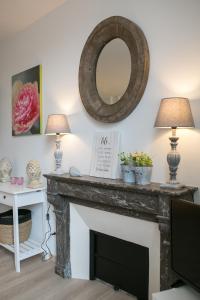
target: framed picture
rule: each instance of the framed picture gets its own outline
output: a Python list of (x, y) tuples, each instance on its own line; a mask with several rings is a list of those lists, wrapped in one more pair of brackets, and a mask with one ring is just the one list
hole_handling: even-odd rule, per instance
[(41, 121), (42, 99), (41, 85), (42, 77), (42, 67), (43, 66), (39, 65), (32, 68), (12, 76), (12, 136), (32, 135), (41, 133), (41, 127), (42, 119)]
[(119, 132), (97, 132), (94, 137), (93, 148), (91, 164), (90, 175), (91, 176), (107, 178), (116, 179), (118, 176), (118, 163), (119, 159), (118, 158), (119, 148), (120, 136)]

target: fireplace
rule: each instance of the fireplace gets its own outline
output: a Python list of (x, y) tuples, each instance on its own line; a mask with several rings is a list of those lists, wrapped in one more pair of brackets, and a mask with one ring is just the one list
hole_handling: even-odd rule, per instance
[[(87, 247), (89, 253), (89, 229), (119, 238), (145, 247), (148, 245), (142, 245), (146, 240), (145, 234), (151, 226), (154, 233), (158, 233), (160, 244), (153, 248), (154, 238), (149, 241), (149, 284), (149, 299), (153, 290), (150, 289), (152, 277), (151, 274), (152, 256), (156, 248), (159, 253), (158, 257), (160, 266), (158, 275), (160, 286), (157, 290), (161, 290), (168, 289), (174, 281), (174, 276), (170, 266), (170, 207), (172, 199), (184, 199), (193, 202), (194, 194), (197, 188), (193, 187), (185, 187), (178, 190), (161, 189), (159, 183), (154, 183), (144, 186), (126, 184), (119, 180), (114, 180), (104, 179), (87, 176), (73, 178), (66, 174), (62, 175), (56, 175), (50, 174), (45, 176), (47, 177), (47, 187), (48, 201), (53, 205), (56, 216), (56, 248), (57, 254), (55, 272), (60, 275), (67, 278), (75, 277), (76, 273), (81, 278), (85, 276), (85, 271), (89, 265), (89, 258), (87, 258)], [(79, 233), (76, 227), (78, 223), (73, 221), (74, 215), (79, 215), (79, 220), (83, 233), (76, 239), (81, 246), (74, 247), (75, 241), (73, 231)], [(87, 218), (82, 215), (73, 212), (75, 204), (78, 210), (95, 210), (95, 214), (103, 214), (99, 218), (91, 212), (87, 213)], [(81, 272), (75, 272), (74, 263), (77, 261), (81, 262), (78, 264), (79, 270), (82, 264), (83, 264)], [(84, 254), (86, 258), (85, 265), (80, 257)], [(139, 227), (140, 233), (136, 234)], [(142, 229), (144, 225), (146, 229)], [(129, 231), (129, 236), (126, 235)], [(134, 240), (131, 239), (134, 235)], [(82, 240), (83, 236), (86, 239)], [(123, 221), (125, 225), (122, 226)]]
[[(137, 257), (137, 262), (141, 269), (146, 269), (142, 267), (143, 262), (148, 260), (148, 268), (141, 275), (141, 279), (140, 283), (145, 283), (147, 276), (148, 278), (148, 288), (147, 293), (150, 297), (153, 292), (160, 290), (160, 235), (159, 228), (157, 223), (117, 214), (96, 209), (72, 203), (70, 203), (70, 250), (71, 274), (72, 278), (91, 279), (90, 260), (90, 233), (93, 232), (98, 233), (98, 236), (110, 237), (114, 241), (122, 241), (127, 245), (137, 245), (136, 253), (139, 248), (145, 251), (144, 257)], [(134, 271), (133, 267), (135, 256), (132, 256), (129, 263), (131, 265), (132, 263), (131, 271)], [(137, 289), (129, 290), (130, 293), (137, 296), (138, 290)], [(120, 288), (128, 291), (124, 285), (121, 285)], [(130, 277), (131, 284), (134, 288), (134, 282)], [(103, 281), (108, 281), (105, 277)], [(123, 256), (121, 256), (122, 262), (123, 260)], [(114, 259), (115, 263), (118, 259)], [(139, 272), (135, 271), (135, 275)], [(115, 247), (119, 248), (121, 245)], [(113, 283), (113, 285), (118, 285)], [(147, 262), (145, 264), (146, 267)]]
[(107, 235), (97, 232), (90, 230), (90, 280), (93, 280), (97, 278), (109, 283), (114, 286), (114, 289), (122, 289), (127, 292), (136, 296), (138, 300), (148, 300), (149, 270), (149, 249), (143, 246)]

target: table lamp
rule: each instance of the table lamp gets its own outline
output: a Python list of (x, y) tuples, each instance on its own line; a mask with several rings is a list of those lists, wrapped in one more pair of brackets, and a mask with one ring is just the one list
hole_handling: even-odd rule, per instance
[(63, 152), (61, 149), (61, 135), (63, 135), (67, 134), (71, 132), (70, 129), (67, 118), (67, 116), (63, 114), (52, 114), (48, 116), (47, 125), (46, 124), (45, 134), (48, 135), (56, 135), (56, 142), (55, 140), (56, 145), (56, 149), (54, 153), (56, 167), (55, 168), (55, 173), (58, 174), (62, 174), (63, 172), (61, 167), (62, 165), (62, 160)]
[(180, 161), (180, 155), (177, 151), (176, 148), (178, 144), (177, 142), (179, 138), (176, 135), (176, 128), (191, 128), (195, 126), (190, 106), (189, 100), (187, 98), (175, 97), (172, 98), (166, 98), (162, 99), (160, 105), (154, 127), (163, 128), (172, 128), (172, 135), (173, 136), (169, 137), (171, 147), (171, 151), (167, 155), (167, 161), (169, 166), (170, 176), (169, 182), (166, 184), (162, 184), (161, 187), (178, 188), (184, 186), (177, 182), (176, 178), (178, 166)]

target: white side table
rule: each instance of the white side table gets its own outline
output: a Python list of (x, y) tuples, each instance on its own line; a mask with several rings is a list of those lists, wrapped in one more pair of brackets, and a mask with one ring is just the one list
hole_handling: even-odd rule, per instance
[(37, 230), (40, 230), (42, 238), (44, 238), (45, 230), (45, 207), (46, 209), (45, 203), (46, 203), (45, 199), (46, 195), (44, 187), (40, 188), (34, 189), (27, 188), (22, 186), (12, 185), (9, 183), (0, 183), (0, 204), (3, 204), (13, 208), (13, 213), (14, 237), (14, 244), (12, 245), (4, 244), (0, 243), (0, 245), (4, 247), (10, 251), (14, 253), (15, 260), (15, 264), (16, 272), (20, 272), (20, 261), (43, 252), (41, 248), (41, 239), (40, 241), (32, 239), (31, 238), (23, 243), (19, 243), (19, 235), (18, 212), (18, 208), (27, 206), (40, 205), (42, 211), (41, 212), (42, 219), (41, 222), (35, 222), (40, 223), (42, 228), (37, 228)]
[(200, 293), (196, 292), (195, 290), (188, 286), (182, 286), (182, 287), (170, 289), (171, 290), (166, 290), (152, 295), (152, 300), (199, 300), (200, 298)]

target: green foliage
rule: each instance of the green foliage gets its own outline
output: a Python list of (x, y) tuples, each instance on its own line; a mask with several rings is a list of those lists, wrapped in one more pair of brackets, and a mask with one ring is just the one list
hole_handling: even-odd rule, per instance
[(128, 153), (123, 152), (119, 154), (119, 158), (120, 158), (122, 164), (125, 165), (131, 165), (147, 167), (152, 167), (153, 163), (151, 157), (146, 153), (142, 152), (138, 152)]
[(132, 164), (132, 157), (131, 153), (127, 153), (127, 154), (124, 152), (123, 152), (119, 154), (119, 159), (120, 157), (121, 162), (123, 165), (127, 165)]
[(133, 152), (131, 155), (135, 166), (144, 167), (152, 167), (153, 165), (153, 163), (151, 157), (147, 154), (143, 152)]

